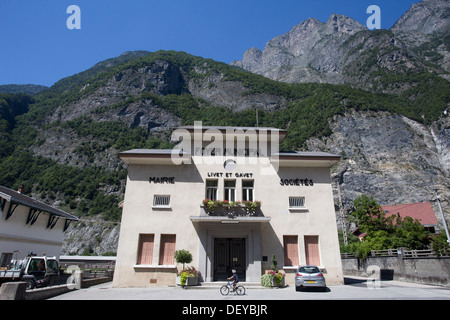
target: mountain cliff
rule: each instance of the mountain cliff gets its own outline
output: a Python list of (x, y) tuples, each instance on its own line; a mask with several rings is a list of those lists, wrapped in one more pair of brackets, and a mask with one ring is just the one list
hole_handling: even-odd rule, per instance
[[(434, 17), (427, 17), (419, 5), (412, 7), (391, 30), (369, 31), (352, 19), (334, 14), (325, 23), (309, 18), (286, 34), (269, 41), (265, 50), (251, 49), (233, 66), (181, 52), (167, 51), (150, 52), (142, 51), (132, 52), (98, 63), (90, 69), (59, 81), (51, 87), (32, 97), (27, 98), (0, 94), (0, 141), (3, 151), (0, 156), (0, 184), (13, 188), (24, 183), (26, 193), (82, 217), (82, 222), (71, 225), (66, 235), (64, 253), (86, 253), (101, 254), (116, 250), (121, 210), (118, 205), (123, 198), (127, 168), (118, 158), (118, 152), (135, 148), (172, 148), (169, 138), (173, 129), (180, 125), (192, 125), (194, 121), (202, 121), (204, 125), (257, 126), (256, 111), (258, 109), (258, 125), (289, 129), (281, 148), (287, 150), (324, 150), (342, 155), (342, 161), (332, 170), (333, 181), (339, 184), (346, 208), (361, 193), (373, 195), (381, 205), (432, 200), (434, 186), (440, 191), (444, 208), (449, 208), (450, 118), (442, 112), (449, 106), (450, 90), (445, 68), (447, 41), (442, 30), (447, 30), (440, 5), (449, 1), (431, 1), (439, 9), (427, 11)], [(419, 42), (409, 41), (411, 21), (420, 19), (427, 26)], [(421, 1), (427, 8), (429, 1)]]
[(333, 13), (325, 24), (312, 17), (295, 26), (287, 33), (268, 41), (263, 51), (253, 47), (245, 52), (241, 61), (233, 61), (231, 64), (278, 81), (293, 83), (310, 82), (341, 84), (348, 84), (354, 87), (379, 92), (403, 93), (409, 89), (411, 83), (409, 75), (433, 72), (448, 79), (450, 50), (449, 45), (449, 22), (450, 6), (448, 0), (425, 0), (412, 6), (397, 22), (390, 30), (367, 31), (366, 27), (351, 18)]

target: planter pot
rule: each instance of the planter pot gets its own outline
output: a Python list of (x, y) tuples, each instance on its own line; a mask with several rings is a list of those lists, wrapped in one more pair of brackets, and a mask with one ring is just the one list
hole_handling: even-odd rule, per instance
[(176, 285), (181, 285), (181, 276), (176, 276)]
[(278, 284), (276, 280), (277, 279), (272, 279), (272, 287), (284, 287), (285, 285), (285, 280), (284, 278), (281, 280), (281, 284)]
[(186, 279), (186, 285), (189, 286), (194, 286), (198, 285), (198, 277), (189, 277), (187, 278)]

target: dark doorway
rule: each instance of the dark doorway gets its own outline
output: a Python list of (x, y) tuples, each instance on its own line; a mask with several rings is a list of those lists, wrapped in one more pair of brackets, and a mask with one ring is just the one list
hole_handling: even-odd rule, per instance
[(214, 281), (226, 281), (226, 279), (232, 275), (232, 269), (236, 270), (240, 282), (241, 281), (245, 281), (246, 271), (246, 256), (245, 239), (239, 238), (216, 238), (214, 241)]

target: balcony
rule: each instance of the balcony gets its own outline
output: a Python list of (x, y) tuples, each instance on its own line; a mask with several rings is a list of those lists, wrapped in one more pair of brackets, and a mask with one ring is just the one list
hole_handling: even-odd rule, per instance
[(218, 201), (204, 200), (200, 207), (200, 216), (191, 216), (190, 219), (194, 222), (214, 222), (228, 223), (251, 222), (268, 222), (272, 219), (269, 217), (265, 217), (261, 209), (261, 201), (238, 202)]

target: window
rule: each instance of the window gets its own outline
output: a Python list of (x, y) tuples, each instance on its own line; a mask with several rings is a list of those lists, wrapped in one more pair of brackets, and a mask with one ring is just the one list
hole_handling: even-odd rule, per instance
[(236, 181), (234, 180), (226, 180), (225, 183), (225, 189), (224, 200), (233, 201), (235, 201), (235, 191)]
[(0, 259), (0, 267), (8, 267), (10, 265), (13, 255), (13, 253), (2, 253)]
[(312, 266), (303, 266), (305, 267), (300, 267), (299, 272), (303, 273), (307, 273), (311, 274), (316, 273), (320, 273), (320, 269), (318, 267)]
[(47, 267), (48, 271), (56, 273), (58, 273), (59, 270), (58, 263), (56, 260), (47, 259)]
[(28, 272), (29, 274), (38, 273), (45, 273), (45, 260), (41, 258), (32, 258), (28, 268)]
[(154, 238), (154, 234), (140, 234), (139, 236), (139, 240), (138, 255), (137, 264), (143, 264), (150, 265), (152, 264), (153, 256)]
[(299, 265), (298, 252), (298, 236), (283, 236), (284, 250), (284, 265), (287, 266), (297, 266)]
[(217, 194), (218, 184), (218, 180), (207, 180), (206, 183), (206, 199), (210, 199), (214, 201), (217, 200)]
[(305, 197), (289, 197), (289, 209), (292, 210), (307, 210), (306, 206), (305, 205)]
[(159, 265), (173, 265), (175, 264), (174, 259), (175, 251), (176, 235), (172, 234), (163, 234), (161, 235), (160, 246)]
[(253, 196), (254, 190), (254, 181), (252, 180), (247, 180), (249, 181), (244, 180), (243, 182), (242, 180), (242, 200), (245, 201), (254, 201), (254, 194)]
[(305, 247), (306, 263), (309, 265), (314, 265), (319, 266), (320, 264), (319, 243), (318, 236), (305, 236), (304, 239), (305, 243)]
[(170, 195), (154, 195), (153, 206), (154, 207), (166, 207), (166, 208), (170, 206)]

